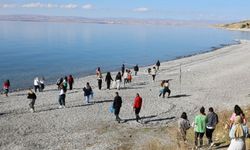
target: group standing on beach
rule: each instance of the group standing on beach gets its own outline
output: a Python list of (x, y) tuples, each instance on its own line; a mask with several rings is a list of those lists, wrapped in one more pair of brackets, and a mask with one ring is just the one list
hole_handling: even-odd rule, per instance
[(34, 89), (36, 93), (38, 89), (39, 92), (43, 92), (43, 91), (45, 87), (45, 78), (43, 77), (40, 78), (36, 77), (34, 79)]
[[(210, 147), (214, 146), (213, 137), (213, 133), (219, 121), (218, 116), (214, 111), (215, 110), (211, 107), (210, 106), (207, 116), (205, 113), (205, 108), (201, 106), (200, 110), (200, 114), (196, 115), (194, 120), (193, 125), (195, 133), (195, 148), (202, 147), (204, 146), (203, 140), (203, 136), (206, 135), (208, 143), (207, 143)], [(245, 138), (248, 137), (248, 130), (249, 130), (246, 124), (247, 123), (245, 115), (241, 109), (238, 105), (235, 105), (234, 110), (234, 112), (230, 118), (230, 123), (226, 125), (229, 130), (230, 144), (228, 148), (228, 150), (244, 150), (246, 149)], [(183, 141), (186, 143), (187, 141), (186, 135), (186, 131), (191, 127), (190, 124), (189, 120), (187, 119), (187, 115), (184, 111), (178, 121), (178, 129)]]
[[(213, 139), (213, 133), (219, 121), (218, 116), (214, 111), (213, 107), (209, 107), (207, 115), (205, 112), (205, 108), (201, 106), (199, 114), (195, 115), (194, 121), (191, 126), (186, 113), (187, 112), (183, 112), (177, 123), (178, 123), (178, 130), (182, 140), (186, 143), (188, 139), (186, 138), (187, 130), (193, 126), (194, 130), (194, 144), (196, 148), (205, 146), (203, 140), (204, 134), (207, 138), (207, 143), (211, 148), (214, 144)], [(234, 112), (230, 118), (230, 122), (228, 125), (229, 132), (229, 136), (231, 140), (228, 150), (245, 150), (246, 146), (245, 143), (245, 139), (248, 135), (248, 130), (246, 117), (241, 108), (237, 105), (234, 106)], [(132, 74), (130, 70), (125, 68), (125, 66), (123, 63), (121, 70), (117, 74), (114, 81), (110, 72), (107, 72), (105, 79), (107, 85), (107, 89), (110, 90), (112, 81), (117, 89), (120, 90), (121, 84), (123, 79), (124, 85), (131, 82), (132, 78)], [(65, 108), (65, 102), (67, 90), (69, 87), (69, 90), (73, 90), (74, 79), (72, 75), (57, 79), (57, 84), (59, 92), (59, 96), (58, 100), (59, 104), (59, 108)], [(35, 93), (38, 91), (41, 92), (45, 89), (45, 77), (38, 78), (37, 76), (34, 80), (34, 93), (32, 89), (29, 89), (27, 98), (30, 99), (29, 107), (31, 112), (35, 112), (35, 104), (37, 97)], [(122, 120), (119, 115), (121, 110), (123, 101), (121, 97), (118, 92), (115, 92), (115, 96), (112, 104), (112, 108), (114, 111), (115, 119), (119, 124)], [(135, 115), (135, 119), (138, 123), (141, 118), (139, 114), (141, 110), (142, 106), (142, 98), (137, 92), (134, 101), (133, 106), (133, 110)], [(94, 93), (92, 88), (89, 82), (87, 82), (85, 87), (83, 87), (84, 97), (85, 103), (87, 104), (91, 103), (90, 99), (93, 98)], [(163, 80), (161, 83), (161, 88), (159, 96), (164, 98), (166, 93), (168, 93), (167, 97), (170, 97), (171, 91), (169, 88), (169, 80)], [(96, 73), (98, 88), (100, 91), (102, 88), (102, 74), (101, 69), (99, 66), (96, 70)], [(156, 64), (153, 68), (148, 70), (150, 75), (152, 75), (153, 81), (155, 81), (155, 78), (160, 66), (160, 61), (158, 60)], [(10, 85), (10, 81), (6, 80), (3, 84), (4, 93), (7, 98), (8, 96)], [(138, 65), (134, 66), (135, 75), (136, 77), (139, 70)]]

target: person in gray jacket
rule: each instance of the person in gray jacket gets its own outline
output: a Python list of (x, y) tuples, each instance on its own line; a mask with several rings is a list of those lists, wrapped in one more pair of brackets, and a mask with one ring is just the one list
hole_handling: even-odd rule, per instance
[(187, 117), (187, 116), (186, 112), (183, 112), (179, 120), (178, 121), (178, 126), (179, 132), (181, 135), (181, 136), (184, 141), (185, 143), (187, 139), (186, 138), (186, 132), (190, 127), (190, 123)]
[(208, 139), (208, 144), (211, 146), (213, 146), (212, 135), (213, 135), (213, 131), (214, 131), (216, 126), (218, 123), (218, 116), (214, 111), (212, 107), (209, 108), (209, 113), (207, 115), (206, 131), (206, 136)]

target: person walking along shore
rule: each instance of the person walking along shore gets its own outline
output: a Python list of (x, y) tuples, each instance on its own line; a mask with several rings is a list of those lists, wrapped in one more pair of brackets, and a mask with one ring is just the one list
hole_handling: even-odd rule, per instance
[(38, 89), (40, 92), (40, 85), (39, 87), (40, 82), (39, 84), (39, 79), (40, 78), (36, 77), (34, 79), (34, 89), (36, 93)]
[(138, 121), (139, 123), (140, 118), (141, 119), (139, 115), (142, 105), (142, 99), (139, 94), (140, 93), (137, 93), (135, 99), (134, 98), (134, 103), (133, 107), (135, 114), (137, 123)]
[(98, 89), (101, 90), (102, 86), (102, 75), (100, 67), (98, 67), (96, 71), (97, 78), (98, 82)]
[(153, 67), (151, 71), (151, 76), (152, 74), (153, 81), (155, 81), (156, 73), (157, 71), (155, 67)]
[(107, 74), (105, 78), (105, 82), (107, 83), (107, 89), (111, 90), (110, 89), (110, 85), (112, 80), (113, 81), (112, 77), (110, 73), (111, 72), (107, 72)]
[(157, 69), (159, 72), (160, 63), (159, 59), (156, 63)]
[(92, 93), (93, 94), (92, 88), (91, 87), (88, 81), (86, 84), (86, 87), (83, 88), (85, 100), (87, 105), (88, 104), (90, 103), (90, 97), (92, 94), (92, 97), (93, 97)]
[(73, 89), (74, 79), (72, 75), (69, 75), (68, 78), (69, 90), (72, 90)]
[(114, 113), (116, 117), (116, 120), (119, 124), (121, 120), (119, 116), (120, 110), (120, 109), (122, 106), (122, 98), (120, 97), (118, 92), (115, 93), (116, 95), (113, 102), (113, 107), (115, 111), (115, 113)]
[(137, 76), (137, 72), (139, 71), (139, 67), (136, 63), (136, 67), (135, 65), (134, 68), (135, 76)]
[(115, 79), (117, 90), (120, 90), (120, 88), (122, 80), (122, 76), (120, 72), (118, 72)]
[(60, 86), (59, 100), (59, 108), (65, 108), (65, 104), (66, 92), (65, 85), (64, 87), (63, 82)]
[(7, 80), (3, 83), (3, 88), (5, 96), (8, 97), (9, 90), (10, 86), (10, 82), (11, 81)]
[(32, 113), (35, 111), (34, 104), (35, 106), (36, 97), (37, 99), (36, 94), (31, 90), (33, 89), (29, 89), (27, 98), (31, 100), (29, 104), (30, 110)]

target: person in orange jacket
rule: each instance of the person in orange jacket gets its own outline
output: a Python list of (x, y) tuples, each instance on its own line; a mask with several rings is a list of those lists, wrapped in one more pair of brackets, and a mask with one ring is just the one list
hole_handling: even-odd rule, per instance
[(141, 109), (142, 103), (142, 99), (139, 94), (140, 93), (137, 93), (135, 98), (134, 101), (133, 109), (134, 109), (136, 117), (136, 121), (138, 122), (140, 118), (139, 114)]

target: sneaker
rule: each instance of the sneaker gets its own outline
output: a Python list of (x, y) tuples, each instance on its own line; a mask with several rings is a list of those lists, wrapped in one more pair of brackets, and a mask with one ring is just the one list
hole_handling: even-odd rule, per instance
[(66, 108), (64, 104), (62, 107), (62, 108)]
[(59, 107), (59, 109), (63, 108), (61, 104)]
[(34, 113), (34, 109), (31, 108), (30, 111), (32, 113)]
[(213, 147), (215, 143), (213, 141), (210, 145), (210, 147)]

